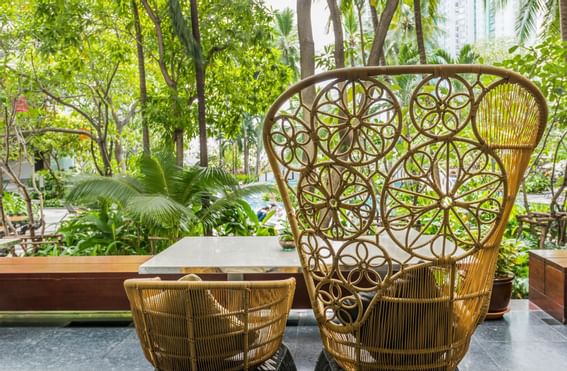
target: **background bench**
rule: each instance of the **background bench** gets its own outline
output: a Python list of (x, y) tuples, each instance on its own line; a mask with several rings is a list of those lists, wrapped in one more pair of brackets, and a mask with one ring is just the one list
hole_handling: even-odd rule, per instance
[(567, 307), (566, 303), (567, 295), (566, 275), (567, 269), (567, 250), (531, 250), (529, 253), (529, 300), (537, 305), (552, 316), (563, 323), (567, 323)]
[[(182, 274), (139, 275), (138, 270), (139, 265), (148, 260), (151, 256), (96, 256), (80, 257), (65, 256), (61, 257), (18, 257), (0, 258), (0, 311), (81, 311), (130, 310), (129, 304), (123, 286), (123, 281), (129, 278), (138, 278), (159, 276), (163, 279), (178, 279)], [(294, 302), (294, 308), (310, 308), (306, 288), (301, 274), (268, 274), (244, 274), (244, 280), (258, 280), (281, 279), (293, 276), (298, 281)], [(227, 280), (226, 273), (198, 273), (205, 280)]]

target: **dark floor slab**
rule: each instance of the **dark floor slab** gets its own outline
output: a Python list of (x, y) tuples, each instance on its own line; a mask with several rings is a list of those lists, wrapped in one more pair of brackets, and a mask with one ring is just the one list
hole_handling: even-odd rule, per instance
[[(34, 371), (38, 370), (79, 371), (151, 371), (152, 367), (145, 359), (133, 327), (95, 327), (91, 326), (77, 327), (0, 327), (0, 371)], [(567, 370), (567, 327), (525, 301), (514, 301), (510, 312), (501, 321), (488, 321), (481, 324), (474, 335), (468, 352), (459, 366), (460, 371), (499, 371), (514, 370), (539, 371)], [(319, 331), (315, 320), (310, 311), (293, 312), (283, 337), (290, 350), (300, 371), (313, 370), (315, 364), (322, 347)]]

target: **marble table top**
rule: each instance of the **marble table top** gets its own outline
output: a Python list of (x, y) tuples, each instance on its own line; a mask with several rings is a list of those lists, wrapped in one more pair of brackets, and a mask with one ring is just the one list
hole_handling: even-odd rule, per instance
[[(185, 237), (157, 255), (148, 260), (139, 267), (139, 273), (144, 274), (212, 273), (227, 273), (231, 274), (275, 272), (285, 272), (292, 273), (302, 271), (297, 250), (283, 251), (278, 242), (278, 238), (274, 236), (266, 237), (232, 237)], [(416, 263), (419, 259), (413, 258), (393, 242), (389, 236), (382, 234), (380, 238), (380, 246), (387, 251), (391, 258), (401, 262)], [(423, 255), (432, 255), (428, 247), (415, 250)], [(332, 242), (335, 251), (345, 242)], [(355, 249), (355, 243), (351, 247)]]

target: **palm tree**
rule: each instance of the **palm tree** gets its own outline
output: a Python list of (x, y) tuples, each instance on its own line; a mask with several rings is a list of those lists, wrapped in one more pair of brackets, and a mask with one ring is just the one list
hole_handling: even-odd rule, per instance
[(400, 51), (401, 46), (410, 43), (417, 45), (417, 49), (420, 53), (420, 58), (419, 62), (423, 63), (423, 53), (427, 50), (433, 50), (437, 47), (435, 43), (440, 29), (438, 23), (440, 19), (437, 0), (433, 1), (420, 2), (421, 26), (420, 38), (423, 42), (422, 48), (416, 41), (416, 36), (418, 33), (416, 22), (415, 5), (413, 0), (405, 0), (400, 3), (399, 10), (394, 16), (390, 28), (390, 36), (386, 42), (384, 48), (386, 56), (390, 63), (397, 59), (397, 55)]
[(328, 7), (330, 12), (330, 19), (333, 26), (334, 42), (334, 52), (335, 68), (341, 68), (345, 67), (344, 35), (343, 34), (341, 15), (341, 12), (337, 4), (337, 0), (327, 0)]
[(276, 41), (278, 49), (282, 51), (282, 62), (291, 68), (294, 74), (294, 79), (297, 80), (299, 76), (299, 72), (298, 63), (299, 59), (298, 40), (297, 32), (294, 27), (294, 13), (291, 8), (287, 8), (275, 12), (275, 23), (274, 28), (276, 35)]
[(475, 52), (473, 48), (470, 44), (465, 44), (461, 49), (458, 54), (456, 58), (454, 58), (448, 53), (442, 49), (437, 49), (433, 54), (432, 59), (434, 63), (439, 64), (473, 64), (478, 62), (480, 55)]
[(146, 83), (145, 60), (142, 30), (138, 9), (137, 0), (132, 0), (131, 5), (134, 22), (138, 66), (141, 112), (142, 121), (143, 149), (145, 154), (150, 155), (150, 145), (149, 130), (145, 111), (147, 104), (147, 90)]
[(217, 227), (220, 219), (228, 209), (238, 207), (244, 202), (242, 198), (255, 193), (270, 191), (271, 187), (263, 185), (240, 186), (236, 178), (222, 169), (211, 167), (197, 167), (183, 168), (177, 165), (172, 155), (158, 155), (157, 157), (143, 156), (139, 163), (139, 173), (135, 176), (118, 176), (110, 177), (94, 176), (82, 178), (75, 183), (70, 190), (67, 197), (69, 201), (88, 203), (102, 199), (112, 202), (122, 208), (127, 215), (145, 225), (153, 235), (175, 240), (184, 235), (201, 234), (210, 229)]
[(426, 64), (427, 62), (425, 47), (424, 42), (424, 38), (422, 25), (421, 0), (413, 0), (414, 13), (415, 23), (415, 27), (417, 43), (420, 59), (420, 64)]
[[(549, 31), (560, 31), (562, 40), (567, 42), (567, 2), (564, 0), (520, 0), (519, 11), (516, 18), (516, 32), (520, 41), (523, 42), (536, 32), (537, 28), (537, 18), (538, 14), (543, 14), (544, 20), (543, 25), (545, 34)], [(496, 2), (497, 8), (502, 8), (508, 4), (508, 0), (500, 0)], [(485, 0), (484, 7), (487, 8), (487, 1)]]
[(373, 40), (372, 45), (368, 59), (367, 65), (378, 65), (380, 57), (384, 55), (384, 43), (394, 15), (398, 7), (399, 0), (387, 0), (383, 10), (380, 17), (377, 27), (375, 29), (374, 39)]
[(176, 34), (184, 48), (186, 55), (194, 62), (195, 70), (195, 78), (197, 94), (199, 139), (200, 149), (199, 154), (201, 167), (208, 167), (207, 131), (206, 122), (205, 85), (205, 70), (204, 59), (202, 51), (199, 26), (198, 10), (196, 0), (190, 0), (191, 31), (190, 32), (184, 18), (179, 0), (169, 0), (169, 10)]

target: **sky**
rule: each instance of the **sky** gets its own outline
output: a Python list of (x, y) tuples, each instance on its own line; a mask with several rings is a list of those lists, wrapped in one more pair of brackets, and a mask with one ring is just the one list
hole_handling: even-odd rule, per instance
[[(316, 53), (323, 51), (323, 47), (328, 44), (333, 43), (333, 38), (332, 33), (326, 33), (329, 17), (329, 13), (327, 8), (326, 1), (320, 0), (318, 1), (313, 1), (311, 7), (311, 15), (313, 32), (313, 36), (315, 44)], [(265, 4), (275, 10), (280, 10), (288, 7), (292, 9), (295, 14), (296, 8), (296, 0), (264, 0)]]

